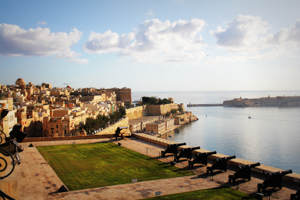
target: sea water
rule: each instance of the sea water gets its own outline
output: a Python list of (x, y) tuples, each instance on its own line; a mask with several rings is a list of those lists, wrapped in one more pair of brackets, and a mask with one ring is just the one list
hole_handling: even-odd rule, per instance
[(231, 100), (234, 98), (257, 98), (271, 96), (271, 97), (280, 96), (300, 96), (300, 91), (243, 91), (225, 92), (132, 92), (132, 97), (133, 101), (138, 100), (143, 96), (154, 96), (160, 98), (167, 98), (172, 97), (176, 103), (183, 103), (185, 107), (186, 111), (191, 111), (199, 120), (183, 126), (168, 133), (166, 139), (178, 142), (185, 142), (190, 146), (199, 146), (203, 149), (213, 151), (230, 156), (235, 155), (239, 158), (286, 170), (291, 169), (296, 173), (300, 173), (300, 107), (289, 107), (285, 108), (275, 107), (247, 107), (243, 108), (235, 107), (210, 106), (204, 107), (187, 107), (187, 103), (202, 104), (220, 104), (225, 100)]

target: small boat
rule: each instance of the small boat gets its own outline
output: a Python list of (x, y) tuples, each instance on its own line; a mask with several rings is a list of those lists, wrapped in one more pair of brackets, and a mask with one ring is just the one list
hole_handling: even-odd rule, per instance
[(251, 116), (248, 116), (249, 119), (251, 119)]

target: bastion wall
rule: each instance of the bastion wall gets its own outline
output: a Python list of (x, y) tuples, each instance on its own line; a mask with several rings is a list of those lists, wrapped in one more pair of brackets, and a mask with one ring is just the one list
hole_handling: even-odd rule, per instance
[(146, 105), (128, 109), (126, 109), (126, 114), (129, 119), (135, 119), (140, 118), (144, 116), (156, 116), (163, 115), (169, 112), (173, 109), (178, 109), (182, 108), (183, 111), (185, 111), (184, 106), (185, 105), (181, 104), (171, 103), (173, 104), (155, 105)]

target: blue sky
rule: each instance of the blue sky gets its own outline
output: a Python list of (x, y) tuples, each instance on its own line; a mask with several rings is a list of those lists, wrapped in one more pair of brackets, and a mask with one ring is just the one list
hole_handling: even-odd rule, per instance
[(0, 1), (0, 84), (13, 84), (19, 77), (38, 86), (43, 82), (50, 83), (55, 87), (65, 87), (64, 82), (75, 88), (94, 87), (99, 88), (128, 87), (135, 91), (200, 91), (269, 90), (300, 90), (300, 11), (300, 1), (295, 0), (287, 1), (270, 0), (264, 1), (253, 0), (205, 1), (172, 0), (166, 1), (99, 1), (94, 0), (84, 1), (30, 1)]

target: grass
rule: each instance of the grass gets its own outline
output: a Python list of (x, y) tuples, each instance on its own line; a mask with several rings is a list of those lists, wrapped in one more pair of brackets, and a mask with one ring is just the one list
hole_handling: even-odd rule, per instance
[(176, 167), (172, 167), (168, 164), (149, 157), (117, 145), (113, 143), (96, 143), (92, 144), (78, 144), (68, 145), (46, 146), (37, 147), (38, 150), (49, 163), (54, 170), (67, 187), (71, 190), (75, 190), (113, 185), (131, 183), (133, 179), (137, 179), (138, 182), (152, 180), (192, 175), (192, 172), (182, 170)]
[(201, 190), (183, 193), (174, 194), (170, 195), (154, 197), (152, 198), (148, 198), (147, 200), (153, 199), (154, 200), (182, 200), (180, 199), (189, 200), (199, 200), (197, 199), (206, 200), (226, 200), (231, 199), (229, 200), (234, 200), (247, 199), (254, 200), (256, 199), (247, 194), (237, 190), (235, 190), (231, 188), (214, 188), (216, 189), (211, 189)]

